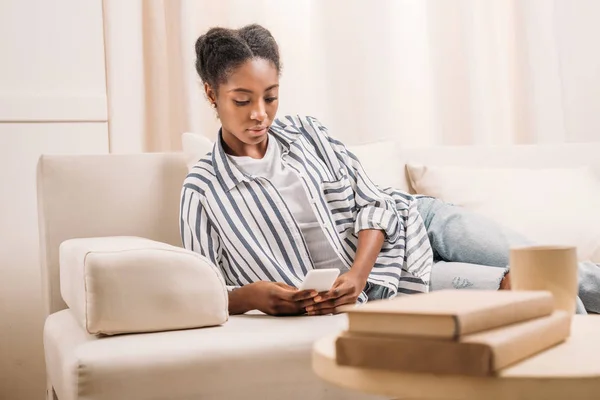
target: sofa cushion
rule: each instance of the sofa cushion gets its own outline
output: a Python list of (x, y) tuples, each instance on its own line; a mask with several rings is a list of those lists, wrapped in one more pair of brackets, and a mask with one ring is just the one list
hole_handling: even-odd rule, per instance
[(60, 400), (145, 400), (168, 399), (172, 400), (211, 399), (374, 399), (375, 397), (353, 393), (327, 385), (313, 374), (311, 367), (311, 350), (313, 342), (324, 335), (336, 333), (347, 325), (345, 315), (314, 317), (271, 317), (263, 315), (246, 315), (234, 316), (223, 326), (188, 330), (102, 337), (87, 334), (78, 324), (71, 310), (64, 310), (49, 316), (44, 327), (44, 342), (47, 370)]
[(545, 244), (561, 244), (578, 246), (578, 257), (582, 260), (600, 261), (600, 181), (588, 167), (567, 168), (542, 168), (538, 169), (518, 168), (486, 168), (408, 164), (407, 167), (412, 184), (418, 193), (430, 195), (467, 208), (484, 215), (520, 233), (534, 242)]
[(215, 266), (199, 254), (166, 244), (137, 237), (103, 237), (94, 238), (71, 239), (62, 243), (59, 250), (61, 291), (64, 300), (84, 329), (91, 334), (111, 334), (168, 330), (218, 325), (226, 322), (228, 315), (228, 298), (224, 283)]

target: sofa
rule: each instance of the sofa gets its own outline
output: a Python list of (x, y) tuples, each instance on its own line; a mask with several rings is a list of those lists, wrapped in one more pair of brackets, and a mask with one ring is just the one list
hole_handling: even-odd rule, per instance
[[(227, 302), (222, 299), (223, 282), (216, 279), (214, 270), (199, 259), (185, 259), (199, 268), (185, 271), (192, 281), (196, 273), (204, 274), (204, 287), (220, 300), (197, 312), (213, 317), (202, 328), (162, 329), (146, 318), (150, 332), (110, 331), (110, 315), (127, 315), (123, 323), (138, 319), (137, 307), (145, 307), (146, 317), (153, 304), (130, 305), (128, 296), (96, 288), (93, 294), (88, 270), (81, 268), (94, 260), (78, 257), (69, 258), (63, 244), (77, 238), (102, 238), (101, 246), (109, 246), (119, 240), (122, 248), (133, 242), (138, 250), (147, 243), (133, 238), (143, 238), (160, 249), (162, 243), (181, 257), (188, 257), (183, 249), (175, 251), (181, 244), (178, 220), (180, 189), (190, 164), (203, 150), (188, 145), (186, 153), (70, 156), (42, 155), (38, 165), (38, 199), (43, 288), (47, 316), (43, 334), (48, 384), (48, 399), (122, 400), (262, 399), (372, 399), (376, 397), (346, 391), (321, 382), (311, 371), (311, 347), (316, 339), (345, 328), (345, 315), (313, 317), (271, 317), (257, 313), (227, 316)], [(498, 147), (442, 147), (406, 149), (397, 143), (385, 142), (351, 147), (375, 182), (383, 186), (393, 186), (415, 193), (415, 187), (442, 197), (447, 195), (456, 203), (485, 211), (484, 203), (492, 201), (484, 195), (493, 192), (493, 187), (510, 186), (512, 176), (533, 171), (542, 173), (539, 179), (552, 179), (553, 172), (567, 180), (582, 174), (593, 181), (584, 180), (577, 185), (595, 186), (582, 197), (594, 195), (600, 180), (600, 144), (527, 145)], [(459, 181), (473, 179), (473, 171), (493, 172), (498, 169), (506, 170), (504, 175), (496, 176), (491, 189), (484, 186), (489, 179), (480, 178), (483, 193), (465, 196), (469, 187), (454, 187), (445, 178), (447, 172)], [(528, 187), (525, 180), (519, 193), (504, 193), (512, 198), (522, 195), (523, 190), (552, 185), (572, 190), (567, 181), (531, 182)], [(584, 239), (577, 237), (586, 253), (581, 257), (593, 255), (600, 243), (594, 230)], [(103, 315), (93, 315), (95, 304), (104, 296)], [(197, 293), (186, 293), (192, 312)], [(132, 285), (134, 291), (144, 284), (143, 280)], [(597, 212), (586, 220), (599, 217)], [(76, 255), (77, 247), (69, 248)]]

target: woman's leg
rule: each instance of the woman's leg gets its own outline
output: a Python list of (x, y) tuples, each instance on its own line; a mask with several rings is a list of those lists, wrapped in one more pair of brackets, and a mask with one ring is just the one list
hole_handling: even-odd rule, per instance
[[(460, 207), (445, 203), (441, 200), (428, 197), (418, 197), (417, 202), (419, 211), (424, 221), (436, 260), (451, 262), (459, 262), (506, 268), (509, 263), (509, 250), (511, 246), (529, 245), (534, 243), (522, 236), (482, 216)], [(580, 287), (579, 293), (587, 309), (596, 312), (600, 312), (600, 267), (591, 263), (579, 263)], [(578, 300), (578, 313), (585, 313), (579, 298)], [(499, 274), (496, 269), (481, 272), (484, 274)], [(481, 276), (482, 281), (490, 276)]]
[(389, 298), (389, 291), (386, 287), (368, 282), (365, 289), (365, 292), (369, 301), (385, 299)]
[(418, 209), (424, 221), (433, 250), (435, 259), (452, 262), (460, 262), (499, 267), (507, 267), (509, 262), (509, 248), (513, 246), (533, 244), (525, 238), (513, 232), (482, 216), (462, 208), (444, 202), (438, 199), (427, 197), (418, 197)]
[(588, 261), (586, 262), (580, 262), (578, 266), (579, 282), (579, 296), (588, 311), (596, 313), (600, 313), (600, 265)]

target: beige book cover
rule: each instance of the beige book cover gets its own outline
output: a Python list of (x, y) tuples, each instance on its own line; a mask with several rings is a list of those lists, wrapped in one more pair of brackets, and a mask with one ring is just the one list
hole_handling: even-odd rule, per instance
[(550, 315), (462, 337), (459, 341), (451, 341), (398, 336), (362, 334), (346, 332), (339, 336), (336, 342), (336, 360), (339, 365), (393, 370), (417, 373), (458, 374), (473, 376), (488, 376), (505, 367), (529, 357), (565, 340), (570, 334), (570, 315), (564, 311), (556, 311)]
[(434, 292), (400, 297), (390, 300), (373, 301), (361, 306), (346, 306), (341, 309), (348, 313), (349, 331), (359, 333), (394, 334), (453, 340), (457, 340), (460, 336), (551, 314), (554, 309), (552, 293), (545, 291), (494, 291), (472, 290), (444, 290)]

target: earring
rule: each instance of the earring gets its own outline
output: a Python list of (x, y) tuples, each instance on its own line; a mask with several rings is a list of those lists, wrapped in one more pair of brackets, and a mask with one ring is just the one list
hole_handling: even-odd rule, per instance
[(217, 111), (217, 107), (216, 103), (211, 103), (211, 107), (215, 110), (216, 118), (219, 119), (219, 116)]

